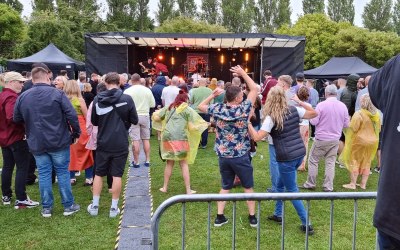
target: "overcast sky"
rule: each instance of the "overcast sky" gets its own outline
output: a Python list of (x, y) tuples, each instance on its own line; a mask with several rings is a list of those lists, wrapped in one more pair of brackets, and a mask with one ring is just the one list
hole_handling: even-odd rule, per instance
[[(370, 0), (354, 0), (355, 8), (355, 25), (362, 27), (362, 21), (361, 17), (364, 7)], [(291, 18), (293, 23), (297, 20), (298, 16), (302, 14), (302, 0), (291, 0), (291, 4), (292, 14)], [(32, 11), (31, 0), (20, 0), (20, 2), (24, 4), (24, 9), (22, 15), (25, 16), (29, 16)], [(150, 0), (149, 4), (150, 14), (151, 17), (154, 17), (156, 10), (157, 12), (157, 7), (159, 0)], [(195, 0), (198, 6), (201, 4), (201, 0)], [(98, 0), (101, 2), (105, 4), (106, 0)], [(325, 0), (327, 6), (327, 4), (328, 0)]]

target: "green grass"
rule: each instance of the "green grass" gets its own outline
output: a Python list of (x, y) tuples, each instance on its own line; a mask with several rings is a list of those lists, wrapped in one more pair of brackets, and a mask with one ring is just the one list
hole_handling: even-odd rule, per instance
[[(102, 196), (100, 202), (100, 208), (98, 217), (91, 217), (86, 211), (87, 205), (91, 202), (92, 196), (90, 187), (84, 187), (84, 171), (81, 176), (77, 177), (78, 182), (73, 188), (73, 193), (75, 198), (75, 202), (81, 205), (81, 211), (69, 217), (62, 216), (63, 209), (60, 198), (57, 184), (53, 184), (53, 193), (55, 200), (53, 214), (51, 218), (43, 218), (40, 214), (40, 208), (36, 208), (16, 210), (11, 206), (4, 206), (0, 203), (0, 249), (106, 249), (113, 249), (115, 244), (119, 219), (110, 219), (108, 216), (109, 209), (111, 202), (111, 196), (108, 192), (106, 181), (104, 179)], [(31, 186), (27, 186), (27, 192), (31, 199), (36, 201), (40, 201), (40, 195), (37, 183)], [(0, 153), (0, 165), (2, 167), (2, 157)]]
[[(77, 185), (72, 188), (77, 203), (81, 205), (82, 211), (70, 217), (64, 217), (58, 191), (58, 185), (54, 184), (55, 208), (52, 218), (46, 219), (41, 217), (39, 208), (20, 210), (0, 205), (0, 249), (113, 249), (115, 242), (118, 225), (118, 219), (108, 219), (108, 212), (111, 200), (105, 185), (100, 202), (99, 216), (93, 218), (86, 213), (86, 207), (91, 201), (90, 187), (83, 187), (84, 177), (79, 176)], [(218, 160), (212, 148), (215, 134), (210, 134), (209, 145), (206, 150), (199, 150), (195, 164), (190, 166), (191, 182), (191, 187), (199, 193), (218, 193), (220, 188), (220, 176), (218, 166)], [(180, 167), (176, 165), (170, 183), (167, 195), (158, 191), (163, 182), (163, 174), (165, 163), (159, 159), (156, 137), (152, 137), (151, 142), (152, 147), (151, 188), (155, 210), (163, 201), (172, 196), (185, 193)], [(186, 249), (205, 249), (207, 237), (207, 204), (199, 203), (188, 203), (186, 209), (187, 213), (186, 236)], [(334, 241), (333, 248), (338, 249), (350, 249), (352, 241), (353, 201), (339, 201), (335, 203)], [(161, 219), (160, 230), (160, 249), (181, 249), (181, 227), (182, 217), (180, 205), (175, 205), (166, 211)], [(316, 232), (310, 239), (309, 244), (311, 249), (327, 249), (329, 238), (329, 201), (312, 201), (310, 216)], [(376, 201), (359, 201), (357, 236), (357, 249), (372, 249), (375, 244), (375, 231), (372, 225), (372, 215)], [(273, 212), (274, 202), (261, 202), (261, 249), (280, 249), (281, 227), (265, 219)], [(256, 249), (256, 230), (249, 226), (247, 218), (247, 208), (245, 202), (237, 202), (236, 249)], [(264, 192), (266, 188), (271, 186), (268, 167), (268, 147), (266, 142), (260, 142), (256, 156), (253, 162), (254, 170), (255, 192)], [(286, 228), (285, 243), (286, 249), (299, 249), (304, 247), (305, 236), (298, 229), (300, 222), (291, 204), (287, 203), (286, 210)], [(229, 224), (219, 228), (211, 227), (211, 249), (231, 249), (232, 223), (231, 219)], [(346, 169), (336, 169), (335, 191), (346, 191), (340, 185), (350, 182)], [(33, 200), (40, 200), (38, 184), (26, 188), (28, 193)], [(368, 191), (376, 191), (378, 175), (372, 174), (368, 183)], [(232, 203), (227, 203), (225, 214), (228, 218), (232, 219)], [(298, 183), (302, 184), (307, 177), (307, 173), (298, 173)], [(321, 185), (324, 170), (322, 162), (319, 171), (318, 184)], [(216, 203), (212, 203), (212, 223), (216, 213)], [(242, 188), (236, 188), (232, 192), (243, 192)], [(316, 191), (323, 191), (319, 185)]]
[[(212, 149), (214, 135), (210, 134), (209, 144), (206, 150), (199, 150), (195, 164), (190, 165), (191, 187), (199, 193), (218, 193), (220, 189), (220, 177), (217, 157)], [(207, 203), (187, 203), (186, 208), (186, 249), (205, 249), (207, 245)], [(152, 147), (152, 166), (151, 171), (154, 208), (158, 207), (165, 199), (185, 192), (179, 166), (176, 164), (168, 189), (168, 193), (164, 194), (158, 191), (163, 182), (163, 172), (165, 163), (161, 161), (157, 155), (157, 148)], [(333, 248), (338, 249), (350, 249), (352, 244), (353, 214), (353, 200), (348, 201), (336, 201), (334, 213)], [(182, 209), (181, 205), (175, 205), (167, 210), (163, 215), (160, 223), (159, 242), (160, 249), (180, 249), (182, 244), (181, 237)], [(315, 229), (315, 234), (309, 238), (309, 249), (324, 249), (328, 247), (329, 237), (329, 221), (330, 201), (311, 201), (310, 218)], [(375, 204), (374, 200), (358, 201), (357, 249), (372, 249), (375, 245), (375, 230), (372, 225), (372, 217)], [(273, 213), (274, 202), (270, 201), (261, 202), (261, 249), (280, 249), (281, 227), (265, 218)], [(249, 226), (247, 217), (248, 211), (245, 202), (237, 202), (236, 249), (256, 249), (256, 243), (257, 231)], [(268, 146), (266, 142), (259, 142), (257, 154), (253, 161), (254, 170), (255, 192), (265, 192), (266, 188), (271, 186), (268, 165), (269, 161)], [(285, 249), (300, 249), (304, 247), (305, 235), (299, 231), (300, 221), (292, 205), (287, 201), (286, 208)], [(232, 220), (228, 224), (220, 228), (216, 228), (212, 226), (216, 213), (216, 203), (211, 203), (212, 207), (211, 223), (211, 249), (230, 249), (232, 242)], [(336, 168), (336, 174), (334, 184), (335, 191), (348, 191), (341, 186), (349, 182), (348, 170)], [(367, 191), (376, 191), (378, 175), (374, 173), (368, 181)], [(324, 173), (324, 165), (322, 161), (319, 168), (318, 187), (315, 191), (322, 192), (322, 184)], [(307, 177), (307, 173), (298, 172), (298, 185), (303, 184)], [(227, 204), (225, 214), (231, 220), (233, 202)], [(243, 192), (243, 188), (234, 188), (233, 192)], [(153, 137), (152, 146), (156, 143)]]

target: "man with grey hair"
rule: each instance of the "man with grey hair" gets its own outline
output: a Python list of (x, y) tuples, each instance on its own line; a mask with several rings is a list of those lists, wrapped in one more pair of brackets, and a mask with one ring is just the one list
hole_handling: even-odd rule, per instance
[(122, 90), (123, 91), (129, 88), (130, 86), (130, 84), (128, 82), (128, 74), (124, 73), (123, 73), (119, 75), (120, 79), (120, 87)]
[(242, 85), (240, 78), (238, 77), (234, 77), (232, 80), (232, 85), (235, 86), (241, 87), (241, 83)]
[(303, 187), (307, 189), (316, 189), (316, 180), (318, 172), (318, 164), (321, 158), (325, 158), (325, 179), (323, 185), (323, 191), (328, 192), (333, 192), (333, 183), (335, 172), (335, 161), (339, 144), (339, 140), (343, 129), (349, 126), (350, 118), (346, 106), (336, 98), (337, 96), (337, 87), (334, 85), (330, 85), (325, 88), (325, 96), (326, 100), (318, 104), (315, 109), (318, 114), (318, 116), (310, 120), (310, 123), (315, 126), (315, 141), (311, 149), (308, 164), (309, 169), (307, 181), (304, 183)]
[(149, 143), (150, 135), (150, 108), (155, 108), (155, 100), (152, 93), (150, 89), (141, 84), (141, 78), (139, 74), (133, 74), (131, 78), (132, 83), (132, 87), (131, 87), (124, 91), (124, 94), (131, 96), (134, 102), (138, 116), (138, 124), (132, 125), (129, 131), (133, 146), (133, 161), (130, 165), (135, 168), (140, 167), (139, 163), (140, 143), (140, 139), (143, 144), (143, 148), (146, 156), (146, 160), (144, 164), (145, 168), (150, 166), (150, 141)]
[[(198, 81), (199, 87), (197, 88), (193, 88), (189, 100), (191, 107), (196, 110), (195, 111), (199, 113), (199, 114), (205, 121), (210, 122), (210, 117), (211, 116), (206, 113), (201, 112), (198, 108), (199, 104), (204, 101), (207, 97), (211, 95), (213, 91), (211, 89), (207, 87), (207, 79), (203, 78), (202, 78)], [(208, 141), (208, 129), (206, 129), (202, 134), (200, 145), (202, 149), (205, 149)]]
[(171, 80), (171, 84), (163, 89), (162, 92), (161, 98), (163, 105), (163, 106), (167, 107), (172, 103), (174, 102), (176, 97), (179, 93), (179, 89), (180, 90), (178, 87), (179, 83), (179, 77), (175, 76), (173, 76)]

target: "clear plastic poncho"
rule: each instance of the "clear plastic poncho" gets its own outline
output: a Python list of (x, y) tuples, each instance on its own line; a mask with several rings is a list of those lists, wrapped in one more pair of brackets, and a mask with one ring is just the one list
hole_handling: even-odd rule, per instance
[(208, 123), (202, 119), (200, 115), (196, 111), (189, 107), (187, 103), (182, 103), (179, 107), (168, 110), (168, 107), (155, 111), (152, 117), (152, 124), (153, 128), (161, 132), (160, 151), (162, 159), (179, 161), (182, 160), (187, 160), (189, 164), (193, 164), (195, 160), (202, 133), (204, 130), (208, 129)]

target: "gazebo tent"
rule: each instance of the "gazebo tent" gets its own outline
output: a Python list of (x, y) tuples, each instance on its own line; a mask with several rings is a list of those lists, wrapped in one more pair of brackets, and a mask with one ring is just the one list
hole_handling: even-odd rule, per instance
[(71, 78), (75, 73), (77, 71), (85, 70), (85, 64), (70, 57), (65, 54), (60, 50), (52, 43), (47, 46), (47, 47), (36, 53), (28, 57), (8, 61), (7, 66), (8, 70), (17, 71), (31, 71), (33, 63), (41, 62), (46, 64), (53, 72), (57, 74), (61, 70), (67, 70), (68, 74)]
[(208, 60), (207, 68), (209, 72), (208, 76), (229, 81), (231, 76), (229, 67), (239, 64), (247, 68), (250, 75), (258, 82), (264, 80), (261, 73), (266, 69), (270, 69), (275, 77), (284, 74), (294, 75), (298, 72), (303, 71), (304, 65), (304, 58), (305, 38), (261, 33), (223, 33), (201, 34), (126, 32), (109, 32), (107, 33), (93, 33), (85, 34), (86, 56), (86, 66), (89, 73), (93, 72), (104, 74), (111, 71), (131, 73), (140, 72), (139, 62), (144, 61), (149, 57), (156, 57), (163, 58), (162, 62), (170, 69), (170, 75), (189, 76), (185, 72), (191, 56), (195, 54), (205, 56)]
[(377, 69), (369, 65), (357, 57), (332, 57), (329, 61), (322, 65), (318, 67), (304, 72), (306, 78), (327, 79), (335, 79), (348, 76), (353, 73), (357, 73), (362, 77), (369, 75), (376, 71)]

